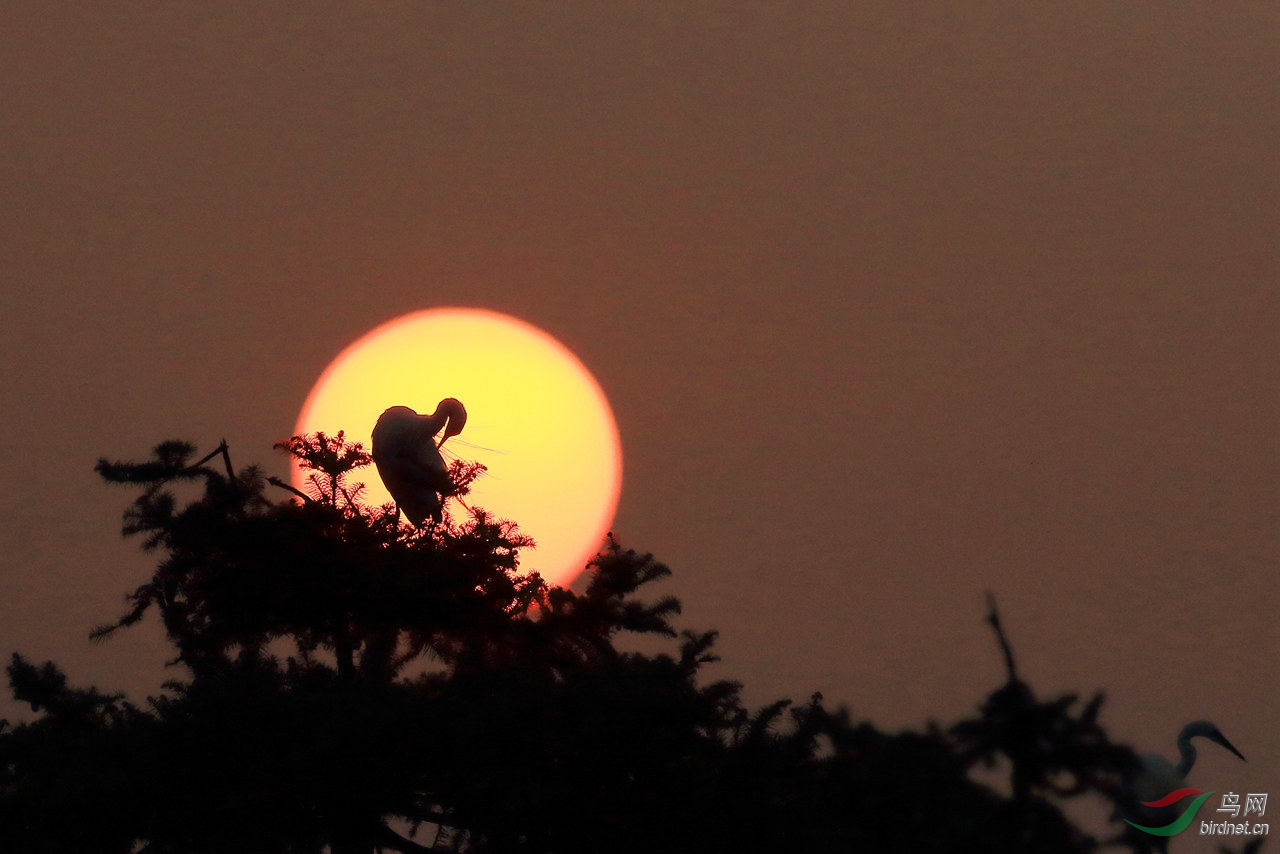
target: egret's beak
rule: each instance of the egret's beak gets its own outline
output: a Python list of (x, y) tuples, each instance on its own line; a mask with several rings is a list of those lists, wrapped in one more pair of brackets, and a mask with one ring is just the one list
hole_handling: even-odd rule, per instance
[(1219, 732), (1218, 740), (1221, 745), (1229, 750), (1243, 761), (1247, 761), (1245, 757), (1223, 736)]

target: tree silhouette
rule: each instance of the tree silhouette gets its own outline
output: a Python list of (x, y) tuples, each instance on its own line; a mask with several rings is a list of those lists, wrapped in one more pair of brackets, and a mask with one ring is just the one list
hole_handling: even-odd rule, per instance
[[(0, 851), (177, 854), (428, 851), (626, 854), (630, 852), (1091, 851), (1100, 846), (1063, 817), (1062, 801), (1090, 793), (1113, 799), (1134, 766), (1132, 751), (1109, 742), (1097, 721), (1101, 695), (1073, 715), (1074, 695), (1042, 703), (1015, 674), (1012, 655), (992, 605), (990, 619), (1006, 655), (1009, 677), (971, 720), (919, 732), (885, 733), (814, 696), (800, 707), (781, 700), (753, 712), (743, 707), (738, 683), (702, 679), (701, 667), (714, 660), (715, 632), (676, 632), (677, 599), (644, 599), (641, 587), (670, 573), (666, 566), (611, 539), (591, 564), (583, 593), (553, 587), (518, 568), (520, 550), (532, 544), (515, 525), (476, 508), (417, 530), (400, 522), (392, 506), (369, 507), (353, 477), (370, 457), (341, 434), (298, 436), (278, 445), (311, 472), (308, 491), (298, 491), (251, 468), (235, 472), (225, 443), (194, 464), (195, 448), (183, 442), (163, 442), (146, 463), (98, 463), (102, 478), (141, 491), (125, 513), (124, 532), (159, 557), (152, 578), (129, 594), (126, 613), (91, 634), (99, 640), (157, 611), (176, 654), (171, 664), (179, 675), (141, 707), (94, 689), (71, 689), (55, 664), (34, 665), (15, 653), (8, 670), (14, 696), (39, 714), (31, 723), (0, 722)], [(1007, 796), (976, 781), (971, 770), (1002, 759), (1012, 770)], [(623, 632), (667, 638), (665, 653), (620, 652), (615, 642)], [(484, 467), (459, 461), (452, 465), (450, 498), (461, 500)], [(279, 501), (268, 494), (276, 486), (292, 494)]]

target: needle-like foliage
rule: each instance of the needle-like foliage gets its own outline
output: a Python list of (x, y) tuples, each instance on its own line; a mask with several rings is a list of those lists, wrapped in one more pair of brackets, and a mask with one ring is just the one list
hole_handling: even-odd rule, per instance
[[(553, 587), (520, 568), (521, 551), (533, 545), (514, 524), (474, 508), (418, 530), (400, 522), (392, 506), (368, 507), (354, 478), (370, 457), (340, 434), (295, 437), (279, 445), (313, 475), (304, 493), (249, 468), (235, 472), (225, 443), (200, 460), (185, 442), (165, 442), (146, 463), (98, 463), (103, 479), (140, 491), (125, 513), (124, 531), (158, 557), (153, 575), (128, 595), (126, 613), (92, 633), (98, 640), (157, 612), (175, 652), (166, 691), (138, 708), (120, 696), (69, 687), (60, 668), (14, 656), (8, 671), (15, 696), (38, 716), (26, 723), (0, 722), (0, 851), (120, 854), (370, 854), (375, 851), (570, 854), (910, 851), (1087, 852), (1099, 846), (1063, 817), (1061, 800), (1084, 794), (1108, 796), (1131, 753), (1108, 742), (1098, 722), (1100, 696), (1076, 715), (1074, 696), (1042, 703), (1013, 672), (1012, 653), (991, 611), (1011, 674), (973, 721), (889, 735), (814, 696), (800, 707), (782, 699), (753, 712), (743, 706), (736, 682), (706, 679), (716, 634), (676, 629), (677, 598), (645, 596), (646, 586), (671, 574), (664, 565), (611, 539), (591, 563), (583, 592)], [(976, 782), (970, 771), (1002, 758), (1012, 766), (1012, 796)], [(462, 496), (483, 467), (455, 461), (447, 500)], [(621, 634), (649, 635), (666, 650), (647, 655), (618, 648)]]

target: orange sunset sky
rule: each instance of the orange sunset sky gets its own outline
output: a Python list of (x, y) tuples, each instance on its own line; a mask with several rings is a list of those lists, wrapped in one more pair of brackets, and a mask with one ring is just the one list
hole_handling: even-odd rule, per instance
[(675, 572), (657, 591), (683, 600), (682, 627), (721, 630), (716, 676), (743, 680), (750, 703), (820, 692), (886, 729), (960, 718), (1004, 678), (999, 652), (984, 619), (985, 591), (995, 592), (1023, 675), (1040, 693), (1107, 691), (1102, 720), (1117, 739), (1171, 756), (1180, 725), (1212, 719), (1250, 761), (1203, 747), (1192, 785), (1233, 792), (1280, 790), (1280, 582), (1279, 6), (1264, 2), (610, 3), (0, 4), (0, 434), (7, 444), (0, 495), (0, 652), (60, 661), (75, 681), (142, 698), (168, 677), (155, 620), (94, 646), (87, 631), (119, 614), (123, 596), (150, 574), (148, 558), (119, 537), (120, 513), (132, 496), (95, 479), (96, 458), (141, 459), (162, 439), (185, 438), (209, 451), (225, 436), (236, 464), (286, 471), (271, 444), (289, 435), (311, 385), (341, 349), (392, 317), (442, 305), (474, 306), (518, 316), (561, 340), (597, 378), (617, 419), (625, 461), (616, 530), (624, 545), (652, 552)]

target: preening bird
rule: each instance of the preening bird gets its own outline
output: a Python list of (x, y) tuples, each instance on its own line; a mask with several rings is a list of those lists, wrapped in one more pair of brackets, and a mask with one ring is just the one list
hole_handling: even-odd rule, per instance
[[(1186, 786), (1186, 777), (1196, 762), (1197, 751), (1191, 740), (1197, 737), (1204, 737), (1224, 747), (1241, 759), (1246, 759), (1226, 738), (1212, 722), (1202, 720), (1189, 723), (1181, 730), (1177, 740), (1180, 757), (1177, 766), (1158, 754), (1139, 754), (1141, 767), (1133, 781), (1129, 797), (1130, 802), (1124, 810), (1126, 818), (1136, 824), (1148, 827), (1164, 826), (1176, 819), (1187, 806), (1186, 801), (1155, 808), (1144, 806), (1143, 802), (1156, 801)], [(1156, 849), (1163, 851), (1167, 845), (1167, 837), (1146, 837), (1146, 841)]]
[[(462, 404), (454, 398), (444, 398), (431, 415), (420, 415), (407, 406), (391, 406), (379, 416), (372, 433), (372, 456), (379, 474), (401, 513), (416, 527), (420, 527), (428, 517), (438, 522), (442, 517), (442, 494), (450, 485), (444, 462), (439, 449), (447, 439), (460, 433), (465, 425), (467, 414)], [(434, 439), (443, 427), (444, 431), (438, 442)]]

